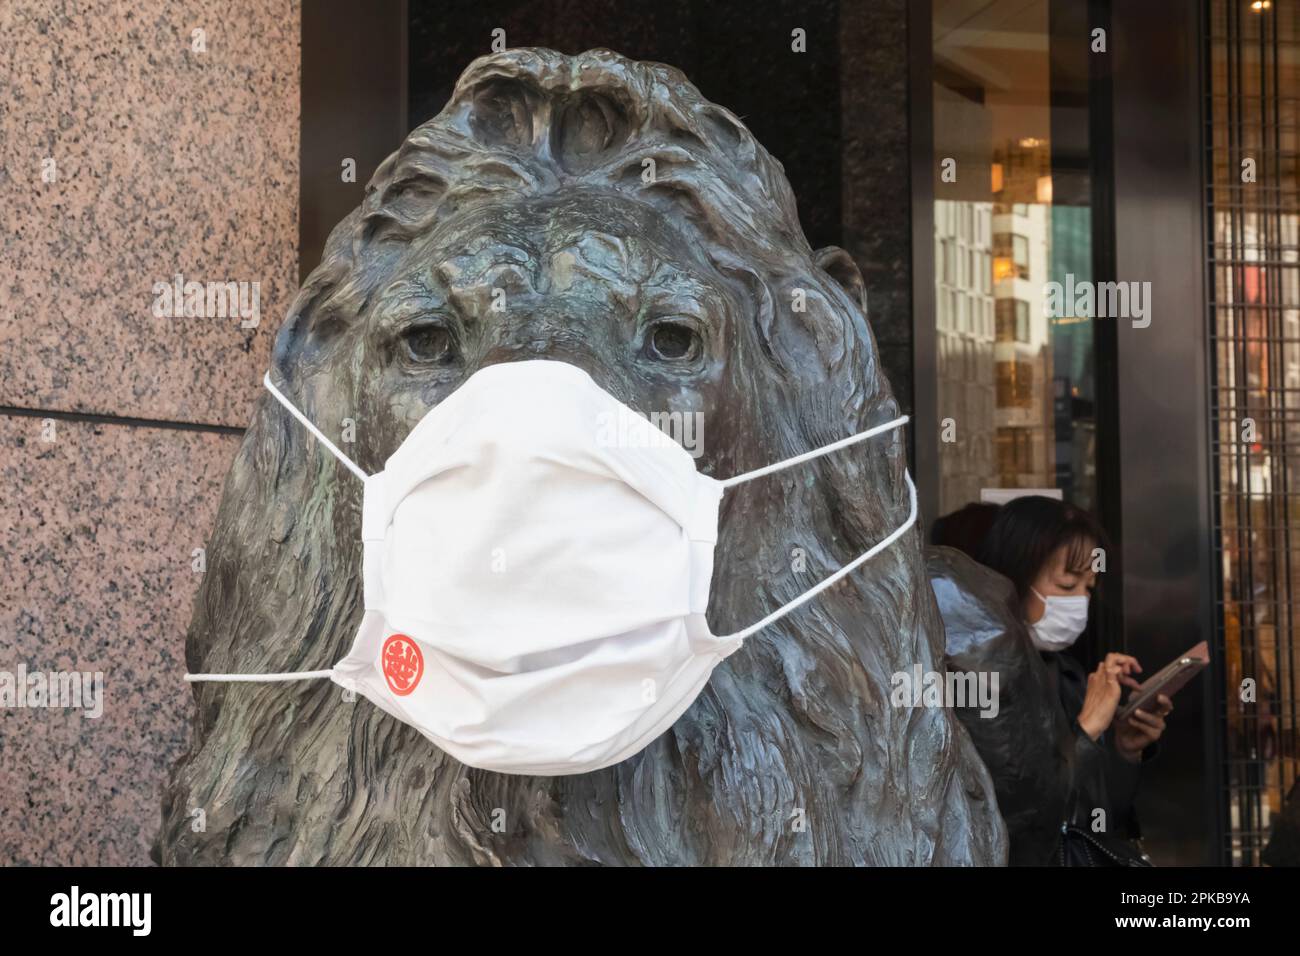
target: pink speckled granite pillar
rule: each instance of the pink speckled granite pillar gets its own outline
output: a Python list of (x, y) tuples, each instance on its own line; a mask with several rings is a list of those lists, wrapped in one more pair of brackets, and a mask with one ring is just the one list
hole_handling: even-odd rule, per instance
[[(90, 671), (104, 674), (104, 709), (97, 719), (71, 708), (0, 706), (0, 864), (144, 864), (159, 819), (159, 790), (166, 770), (187, 744), (190, 695), (182, 682), (184, 635), (197, 582), (193, 551), (205, 545), (224, 476), (247, 420), (274, 333), (296, 285), (300, 61), (298, 0), (247, 0), (225, 8), (193, 0), (10, 1), (0, 6), (0, 434), (0, 672)], [(248, 306), (256, 283), (258, 315), (179, 318), (156, 314), (157, 286), (177, 276), (204, 283), (242, 283)]]

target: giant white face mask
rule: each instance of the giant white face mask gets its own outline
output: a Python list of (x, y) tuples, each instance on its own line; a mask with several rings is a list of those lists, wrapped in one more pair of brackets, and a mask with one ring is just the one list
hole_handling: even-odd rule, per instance
[(1031, 586), (1030, 590), (1044, 603), (1045, 609), (1042, 617), (1036, 622), (1029, 624), (1031, 642), (1039, 651), (1054, 652), (1063, 650), (1075, 643), (1088, 624), (1089, 597), (1085, 595), (1075, 596), (1052, 595), (1044, 596)]
[(907, 476), (911, 510), (905, 522), (871, 549), (758, 623), (733, 634), (714, 636), (706, 622), (721, 495), (728, 488), (897, 428), (905, 416), (800, 456), (723, 481), (699, 473), (689, 452), (604, 390), (576, 365), (537, 359), (485, 366), (426, 414), (377, 474), (365, 476), (265, 378), (267, 389), (364, 483), (362, 527), (365, 614), (349, 654), (328, 670), (285, 674), (196, 674), (186, 680), (273, 681), (326, 676), (412, 726), (464, 765), (506, 773), (559, 776), (601, 769), (637, 753), (670, 727), (700, 693), (714, 668), (750, 635), (820, 594), (902, 536), (917, 518), (916, 490)]

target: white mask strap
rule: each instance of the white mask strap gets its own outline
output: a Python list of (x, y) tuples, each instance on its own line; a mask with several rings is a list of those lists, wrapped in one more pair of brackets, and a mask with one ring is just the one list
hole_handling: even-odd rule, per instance
[[(749, 627), (721, 638), (730, 641), (740, 641), (782, 618), (836, 584), (900, 538), (916, 521), (918, 510), (917, 493), (909, 473), (904, 471), (910, 499), (910, 512), (908, 518), (895, 530), (864, 553), (811, 588)], [(853, 444), (901, 425), (909, 420), (906, 415), (892, 421), (817, 449), (735, 477), (721, 483), (727, 487), (790, 467)]]
[(332, 669), (325, 670), (253, 674), (211, 673), (187, 674), (183, 677), (186, 682), (237, 682), (266, 683), (313, 679), (330, 678), (334, 673)]
[(849, 446), (900, 426), (909, 421), (909, 417), (905, 415), (862, 432), (798, 455), (721, 481), (722, 488), (728, 488), (805, 462)]
[(284, 396), (272, 382), (268, 371), (264, 376), (263, 383), (273, 396), (314, 436), (343, 464), (355, 475), (364, 482), (368, 476), (361, 468), (339, 450), (330, 439), (325, 436), (317, 427)]

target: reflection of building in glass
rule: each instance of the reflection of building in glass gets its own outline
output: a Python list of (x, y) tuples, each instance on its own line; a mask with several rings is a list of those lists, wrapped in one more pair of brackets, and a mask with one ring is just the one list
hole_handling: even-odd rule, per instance
[(951, 418), (956, 441), (944, 445), (945, 453), (940, 456), (941, 501), (954, 507), (964, 502), (979, 500), (980, 489), (996, 483), (993, 443), (994, 424), (994, 354), (995, 330), (992, 267), (993, 204), (989, 202), (937, 201), (935, 207), (935, 247), (938, 383), (941, 418)]
[(1052, 207), (1036, 199), (1045, 194), (1050, 197), (1050, 151), (1041, 139), (1024, 139), (994, 153), (993, 274), (997, 321), (994, 347), (996, 455), (999, 488), (1051, 487), (1056, 485), (1053, 403), (1051, 330), (1044, 306), (1045, 286), (1049, 278), (1049, 245)]
[[(1054, 320), (1044, 314), (1045, 284), (1072, 266), (1082, 281), (1092, 280), (1087, 137), (1076, 130), (1087, 127), (1087, 108), (1059, 105), (1052, 97), (1072, 82), (1053, 72), (1048, 3), (967, 5), (943, 2), (934, 4), (934, 156), (952, 161), (951, 177), (935, 174), (936, 305), (939, 420), (939, 511), (946, 512), (978, 499), (983, 488), (1060, 487), (1069, 500), (1088, 506), (1095, 486), (1094, 372), (1090, 323), (1062, 336)], [(987, 216), (988, 235), (977, 238), (989, 254), (988, 289), (944, 270), (944, 253), (977, 239), (963, 232), (962, 206)], [(960, 326), (962, 300), (977, 300), (992, 307), (992, 326)], [(1057, 135), (1054, 116), (1078, 121), (1069, 135)], [(1067, 254), (1059, 261), (1052, 250), (1059, 237)], [(950, 418), (956, 429), (945, 434), (942, 422)]]
[[(1092, 508), (1095, 500), (1096, 474), (1095, 459), (1096, 401), (1093, 320), (1087, 317), (1066, 315), (1050, 317), (1055, 378), (1054, 390), (1055, 406), (1056, 486), (1062, 489), (1067, 500), (1086, 508)], [(1064, 289), (1072, 276), (1075, 284), (1093, 280), (1091, 229), (1092, 225), (1091, 209), (1086, 206), (1068, 206), (1056, 204), (1051, 211), (1050, 260), (1051, 281), (1059, 282)]]

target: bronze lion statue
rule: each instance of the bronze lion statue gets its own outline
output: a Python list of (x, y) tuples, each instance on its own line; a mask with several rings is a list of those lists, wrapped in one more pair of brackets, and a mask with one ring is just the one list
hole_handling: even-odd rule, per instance
[[(862, 277), (844, 250), (809, 248), (784, 171), (732, 113), (704, 99), (678, 70), (596, 49), (574, 57), (543, 49), (516, 49), (473, 61), (440, 116), (414, 130), (369, 182), (364, 203), (333, 230), (322, 261), (298, 293), (275, 343), (272, 376), (293, 402), (336, 441), (348, 419), (356, 441), (343, 447), (367, 472), (377, 472), (421, 417), (477, 369), (498, 362), (554, 357), (581, 367), (616, 398), (636, 409), (703, 410), (708, 425), (697, 467), (723, 478), (850, 435), (898, 415), (864, 311)], [(891, 706), (891, 675), (914, 668), (943, 671), (944, 635), (914, 529), (846, 580), (754, 637), (723, 663), (683, 717), (639, 754), (601, 771), (562, 777), (511, 776), (467, 768), (411, 728), (328, 681), (265, 684), (196, 683), (192, 746), (168, 779), (155, 857), (161, 864), (626, 865), (801, 864), (1002, 865), (1008, 848), (990, 777), (950, 710)], [(360, 485), (269, 396), (262, 397), (228, 477), (186, 646), (191, 671), (274, 672), (327, 668), (348, 652), (361, 616)], [(726, 634), (762, 618), (894, 530), (910, 513), (901, 431), (742, 487), (723, 501), (709, 624)]]

